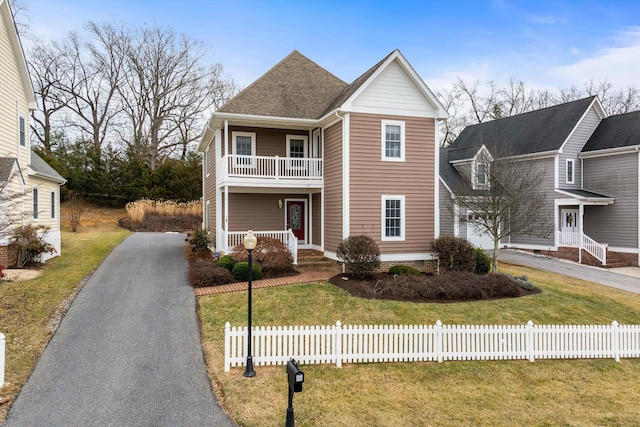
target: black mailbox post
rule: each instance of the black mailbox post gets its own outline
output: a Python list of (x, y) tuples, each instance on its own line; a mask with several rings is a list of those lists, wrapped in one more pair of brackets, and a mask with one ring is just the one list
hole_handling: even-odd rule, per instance
[(304, 379), (304, 373), (299, 368), (297, 363), (293, 358), (287, 363), (288, 385), (288, 406), (285, 427), (295, 427), (293, 403), (293, 396), (295, 392), (301, 392)]

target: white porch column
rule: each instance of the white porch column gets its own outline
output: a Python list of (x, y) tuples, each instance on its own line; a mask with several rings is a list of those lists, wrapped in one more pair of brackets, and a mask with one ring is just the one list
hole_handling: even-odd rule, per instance
[[(224, 234), (228, 234), (229, 230), (228, 225), (229, 207), (228, 198), (229, 200), (228, 193), (228, 186), (224, 185), (224, 229), (226, 233)], [(224, 243), (225, 251), (226, 251), (230, 250), (227, 247), (228, 239)]]
[(215, 225), (216, 241), (216, 250), (220, 250), (224, 247), (223, 238), (221, 231), (223, 229), (222, 220), (222, 192), (220, 187), (216, 186), (216, 193), (215, 216)]
[(579, 238), (579, 263), (582, 263), (582, 257), (583, 237), (583, 233), (584, 233), (583, 229), (584, 207), (584, 206), (581, 202), (579, 205), (579, 220), (578, 224)]
[(228, 120), (225, 120), (224, 123), (224, 143), (223, 154), (225, 157), (228, 153), (228, 143), (229, 139), (228, 124)]
[(320, 247), (321, 245), (321, 251), (325, 252), (324, 251), (325, 247), (325, 194), (324, 188), (322, 188), (321, 193), (321, 242)]

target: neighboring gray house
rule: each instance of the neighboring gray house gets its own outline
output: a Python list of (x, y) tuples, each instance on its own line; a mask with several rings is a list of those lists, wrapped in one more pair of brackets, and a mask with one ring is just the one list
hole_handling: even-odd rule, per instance
[(540, 184), (546, 193), (548, 204), (547, 238), (513, 235), (500, 242), (500, 246), (538, 251), (595, 265), (638, 265), (640, 216), (638, 209), (640, 154), (640, 112), (607, 117), (597, 97), (590, 97), (572, 102), (467, 127), (450, 147), (440, 150), (440, 174), (441, 234), (467, 238), (477, 246), (492, 247), (491, 239), (477, 230), (473, 223), (473, 213), (464, 212), (457, 206), (455, 190), (460, 193), (461, 183), (466, 183), (468, 191), (480, 191), (477, 186), (487, 167), (479, 161), (481, 150), (498, 153), (508, 151), (510, 157), (525, 156), (543, 170), (545, 178)]

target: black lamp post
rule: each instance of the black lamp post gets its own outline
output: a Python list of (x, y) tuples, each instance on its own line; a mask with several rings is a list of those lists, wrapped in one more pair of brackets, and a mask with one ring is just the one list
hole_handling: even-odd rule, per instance
[(253, 367), (252, 354), (252, 251), (256, 248), (257, 240), (250, 228), (244, 239), (244, 246), (248, 253), (248, 339), (247, 354), (246, 369), (244, 373), (244, 377), (254, 377), (256, 373)]

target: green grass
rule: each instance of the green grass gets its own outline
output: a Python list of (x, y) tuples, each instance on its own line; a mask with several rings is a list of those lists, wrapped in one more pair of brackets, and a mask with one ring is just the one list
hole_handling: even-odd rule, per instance
[[(640, 393), (640, 360), (543, 360), (532, 363), (526, 361), (351, 364), (339, 369), (332, 365), (305, 365), (304, 391), (295, 396), (296, 421), (299, 425), (314, 426), (528, 425), (637, 425), (640, 413), (637, 397)], [(254, 291), (253, 325), (330, 325), (339, 320), (344, 324), (432, 324), (441, 319), (444, 323), (475, 324), (525, 324), (529, 319), (538, 324), (610, 324), (614, 319), (623, 324), (640, 324), (640, 296), (567, 277), (518, 267), (505, 267), (506, 272), (519, 275), (526, 274), (544, 293), (523, 298), (451, 304), (422, 304), (358, 299), (327, 283), (299, 285)], [(285, 367), (256, 367), (257, 377), (249, 380), (243, 377), (241, 368), (234, 368), (228, 373), (223, 372), (222, 353), (225, 321), (237, 326), (246, 325), (246, 292), (203, 297), (199, 299), (203, 342), (214, 387), (225, 409), (241, 426), (278, 426), (284, 423), (287, 403)]]
[(47, 262), (40, 277), (28, 281), (0, 283), (0, 331), (6, 335), (6, 349), (5, 386), (0, 390), (0, 410), (0, 422), (4, 419), (8, 407), (28, 378), (52, 333), (48, 324), (62, 302), (70, 296), (85, 277), (97, 268), (110, 251), (130, 234), (126, 229), (112, 228), (75, 234), (67, 232), (62, 232), (62, 255)]

